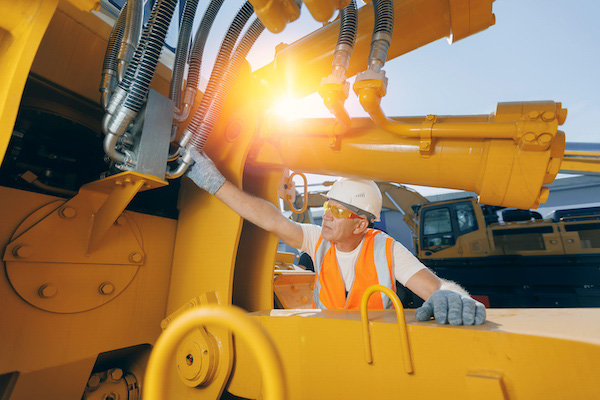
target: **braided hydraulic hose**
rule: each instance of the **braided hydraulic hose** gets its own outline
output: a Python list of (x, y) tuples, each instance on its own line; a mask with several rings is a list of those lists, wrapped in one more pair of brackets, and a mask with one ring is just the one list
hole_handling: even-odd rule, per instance
[(169, 97), (174, 103), (177, 110), (179, 110), (181, 106), (182, 85), (184, 76), (185, 68), (187, 61), (191, 33), (198, 3), (199, 0), (187, 0), (185, 6), (181, 22), (172, 75), (170, 85)]
[(354, 45), (356, 37), (358, 18), (357, 13), (356, 4), (355, 0), (352, 0), (349, 5), (342, 9), (340, 19), (340, 31), (337, 42), (336, 47), (342, 45), (346, 45), (352, 48)]
[(340, 14), (340, 30), (334, 53), (334, 56), (332, 64), (332, 72), (335, 77), (342, 79), (346, 79), (345, 75), (348, 68), (354, 45), (356, 37), (358, 19), (355, 0), (352, 0), (350, 4), (344, 8), (342, 10)]
[(119, 88), (126, 92), (133, 81), (141, 58), (145, 51), (151, 31), (152, 30), (156, 20), (156, 16), (158, 12), (158, 3), (155, 3), (148, 20), (142, 32), (142, 34), (131, 61), (125, 72), (125, 75), (119, 84)]
[(204, 15), (195, 37), (190, 60), (188, 79), (186, 87), (190, 87), (195, 89), (198, 87), (203, 53), (210, 30), (224, 0), (212, 0), (209, 5)]
[(219, 117), (224, 105), (226, 99), (237, 76), (240, 68), (248, 53), (258, 38), (265, 28), (257, 17), (252, 23), (238, 45), (220, 85), (219, 89), (209, 107), (205, 118), (197, 134), (192, 138), (191, 142), (199, 151), (203, 148)]
[(118, 58), (118, 74), (119, 82), (122, 80), (126, 69), (133, 56), (137, 44), (140, 38), (141, 28), (143, 24), (143, 0), (128, 0), (127, 17), (122, 41), (120, 46)]
[(189, 111), (193, 106), (198, 88), (199, 83), (200, 71), (204, 49), (210, 30), (224, 0), (212, 0), (209, 5), (205, 13), (196, 33), (191, 51), (188, 75), (187, 81), (182, 101), (183, 103), (179, 109), (179, 113), (174, 117), (178, 121), (186, 120), (189, 115)]
[(126, 16), (127, 12), (127, 3), (122, 9), (116, 22), (111, 32), (108, 43), (104, 59), (102, 77), (100, 85), (101, 98), (101, 102), (105, 111), (108, 106), (109, 99), (111, 94), (114, 89), (113, 83), (117, 70), (117, 59), (119, 48), (117, 44), (121, 42), (123, 36)]
[(178, 0), (159, 0), (157, 7), (158, 11), (156, 15), (156, 20), (150, 31), (146, 48), (141, 58), (137, 69), (135, 78), (130, 87), (127, 95), (124, 101), (124, 107), (136, 113), (140, 110), (146, 98), (149, 87), (157, 66), (159, 58), (176, 4)]
[[(203, 148), (206, 138), (201, 139), (197, 138), (198, 132), (210, 105), (215, 95), (229, 61), (230, 55), (240, 33), (246, 23), (253, 13), (253, 7), (248, 0), (246, 1), (235, 17), (227, 32), (223, 41), (210, 77), (207, 88), (198, 109), (194, 115), (190, 124), (187, 129), (192, 135), (192, 141), (199, 151)], [(200, 146), (195, 145), (203, 143)]]
[(368, 64), (368, 68), (377, 72), (383, 67), (387, 59), (387, 55), (392, 36), (394, 24), (394, 9), (392, 0), (373, 0), (374, 13), (375, 17), (375, 23), (372, 38)]
[(149, 86), (155, 71), (177, 0), (159, 0), (154, 6), (133, 59), (126, 71), (124, 79), (120, 82), (118, 88), (112, 97), (104, 119), (102, 125), (106, 135), (104, 142), (105, 152), (110, 158), (119, 163), (135, 163), (135, 161), (127, 152), (121, 153), (114, 148), (116, 141), (115, 137), (123, 135), (131, 122), (135, 117), (146, 99)]
[(157, 3), (155, 3), (148, 20), (144, 28), (140, 39), (137, 45), (133, 56), (125, 71), (123, 79), (119, 81), (119, 84), (110, 100), (107, 110), (107, 114), (104, 118), (103, 125), (104, 132), (108, 133), (108, 128), (113, 116), (117, 110), (122, 108), (123, 101), (136, 74), (140, 60), (146, 48), (150, 32), (155, 22), (158, 10)]

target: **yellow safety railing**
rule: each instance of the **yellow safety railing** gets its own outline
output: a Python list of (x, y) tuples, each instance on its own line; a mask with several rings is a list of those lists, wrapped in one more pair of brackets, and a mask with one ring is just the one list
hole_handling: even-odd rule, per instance
[(413, 368), (406, 323), (404, 315), (404, 309), (397, 295), (390, 289), (381, 285), (373, 285), (366, 290), (361, 299), (361, 319), (366, 362), (369, 364), (373, 363), (373, 359), (371, 341), (370, 324), (368, 318), (367, 304), (371, 295), (376, 292), (383, 292), (391, 299), (395, 309), (397, 317), (402, 355), (405, 372), (410, 375), (413, 371)]
[(145, 376), (143, 395), (143, 400), (167, 400), (169, 397), (164, 384), (164, 377), (169, 375), (167, 370), (174, 367), (173, 359), (177, 346), (187, 334), (200, 325), (215, 325), (226, 328), (232, 331), (236, 338), (241, 338), (247, 345), (255, 357), (262, 371), (264, 386), (264, 399), (286, 399), (287, 395), (282, 362), (271, 340), (262, 328), (248, 317), (240, 308), (217, 306), (212, 305), (187, 311), (172, 322), (159, 338), (151, 354)]

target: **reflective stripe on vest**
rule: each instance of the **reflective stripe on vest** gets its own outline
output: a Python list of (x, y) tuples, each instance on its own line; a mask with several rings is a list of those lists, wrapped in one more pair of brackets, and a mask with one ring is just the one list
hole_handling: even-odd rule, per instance
[[(353, 285), (350, 289), (347, 297), (344, 283), (338, 266), (334, 248), (329, 241), (319, 238), (314, 255), (316, 279), (313, 294), (313, 299), (315, 307), (324, 309), (359, 308), (362, 295), (367, 288), (375, 284), (380, 284), (389, 288), (395, 292), (395, 283), (392, 277), (392, 247), (393, 239), (381, 231), (370, 229), (366, 233), (362, 248), (355, 266), (355, 279)], [(392, 303), (387, 296), (380, 293), (375, 293), (369, 298), (368, 309), (383, 308), (391, 308)]]

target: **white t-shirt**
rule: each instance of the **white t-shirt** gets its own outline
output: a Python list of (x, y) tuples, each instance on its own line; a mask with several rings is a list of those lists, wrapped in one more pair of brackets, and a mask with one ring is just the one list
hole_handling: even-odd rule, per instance
[[(393, 263), (393, 271), (395, 279), (403, 285), (417, 272), (426, 267), (408, 250), (400, 243), (394, 240), (392, 247), (393, 253), (392, 261)], [(364, 242), (364, 238), (359, 245), (353, 250), (349, 252), (343, 252), (335, 248), (337, 262), (347, 291), (351, 289), (355, 278), (355, 266)], [(303, 242), (300, 250), (305, 252), (314, 257), (315, 248), (321, 235), (321, 227), (316, 225), (308, 224), (300, 224), (303, 231)]]

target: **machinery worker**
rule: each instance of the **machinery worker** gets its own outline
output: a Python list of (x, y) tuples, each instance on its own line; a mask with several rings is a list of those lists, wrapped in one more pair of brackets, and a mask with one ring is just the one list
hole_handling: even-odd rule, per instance
[[(192, 149), (192, 156), (195, 162), (187, 172), (188, 177), (200, 187), (218, 198), (243, 218), (274, 234), (289, 245), (312, 255), (315, 267), (315, 283), (312, 300), (317, 308), (338, 309), (360, 309), (361, 296), (369, 286), (380, 284), (394, 290), (396, 280), (426, 301), (415, 312), (417, 319), (424, 321), (434, 318), (439, 324), (465, 325), (482, 324), (485, 319), (485, 306), (469, 296), (467, 292), (455, 283), (441, 279), (434, 274), (403, 246), (383, 232), (369, 228), (369, 223), (379, 220), (382, 206), (381, 192), (373, 181), (342, 179), (336, 182), (326, 196), (322, 226), (298, 223), (287, 218), (270, 202), (247, 194), (225, 179), (212, 162), (205, 154)], [(381, 293), (371, 295), (367, 308), (391, 308), (391, 301)]]

